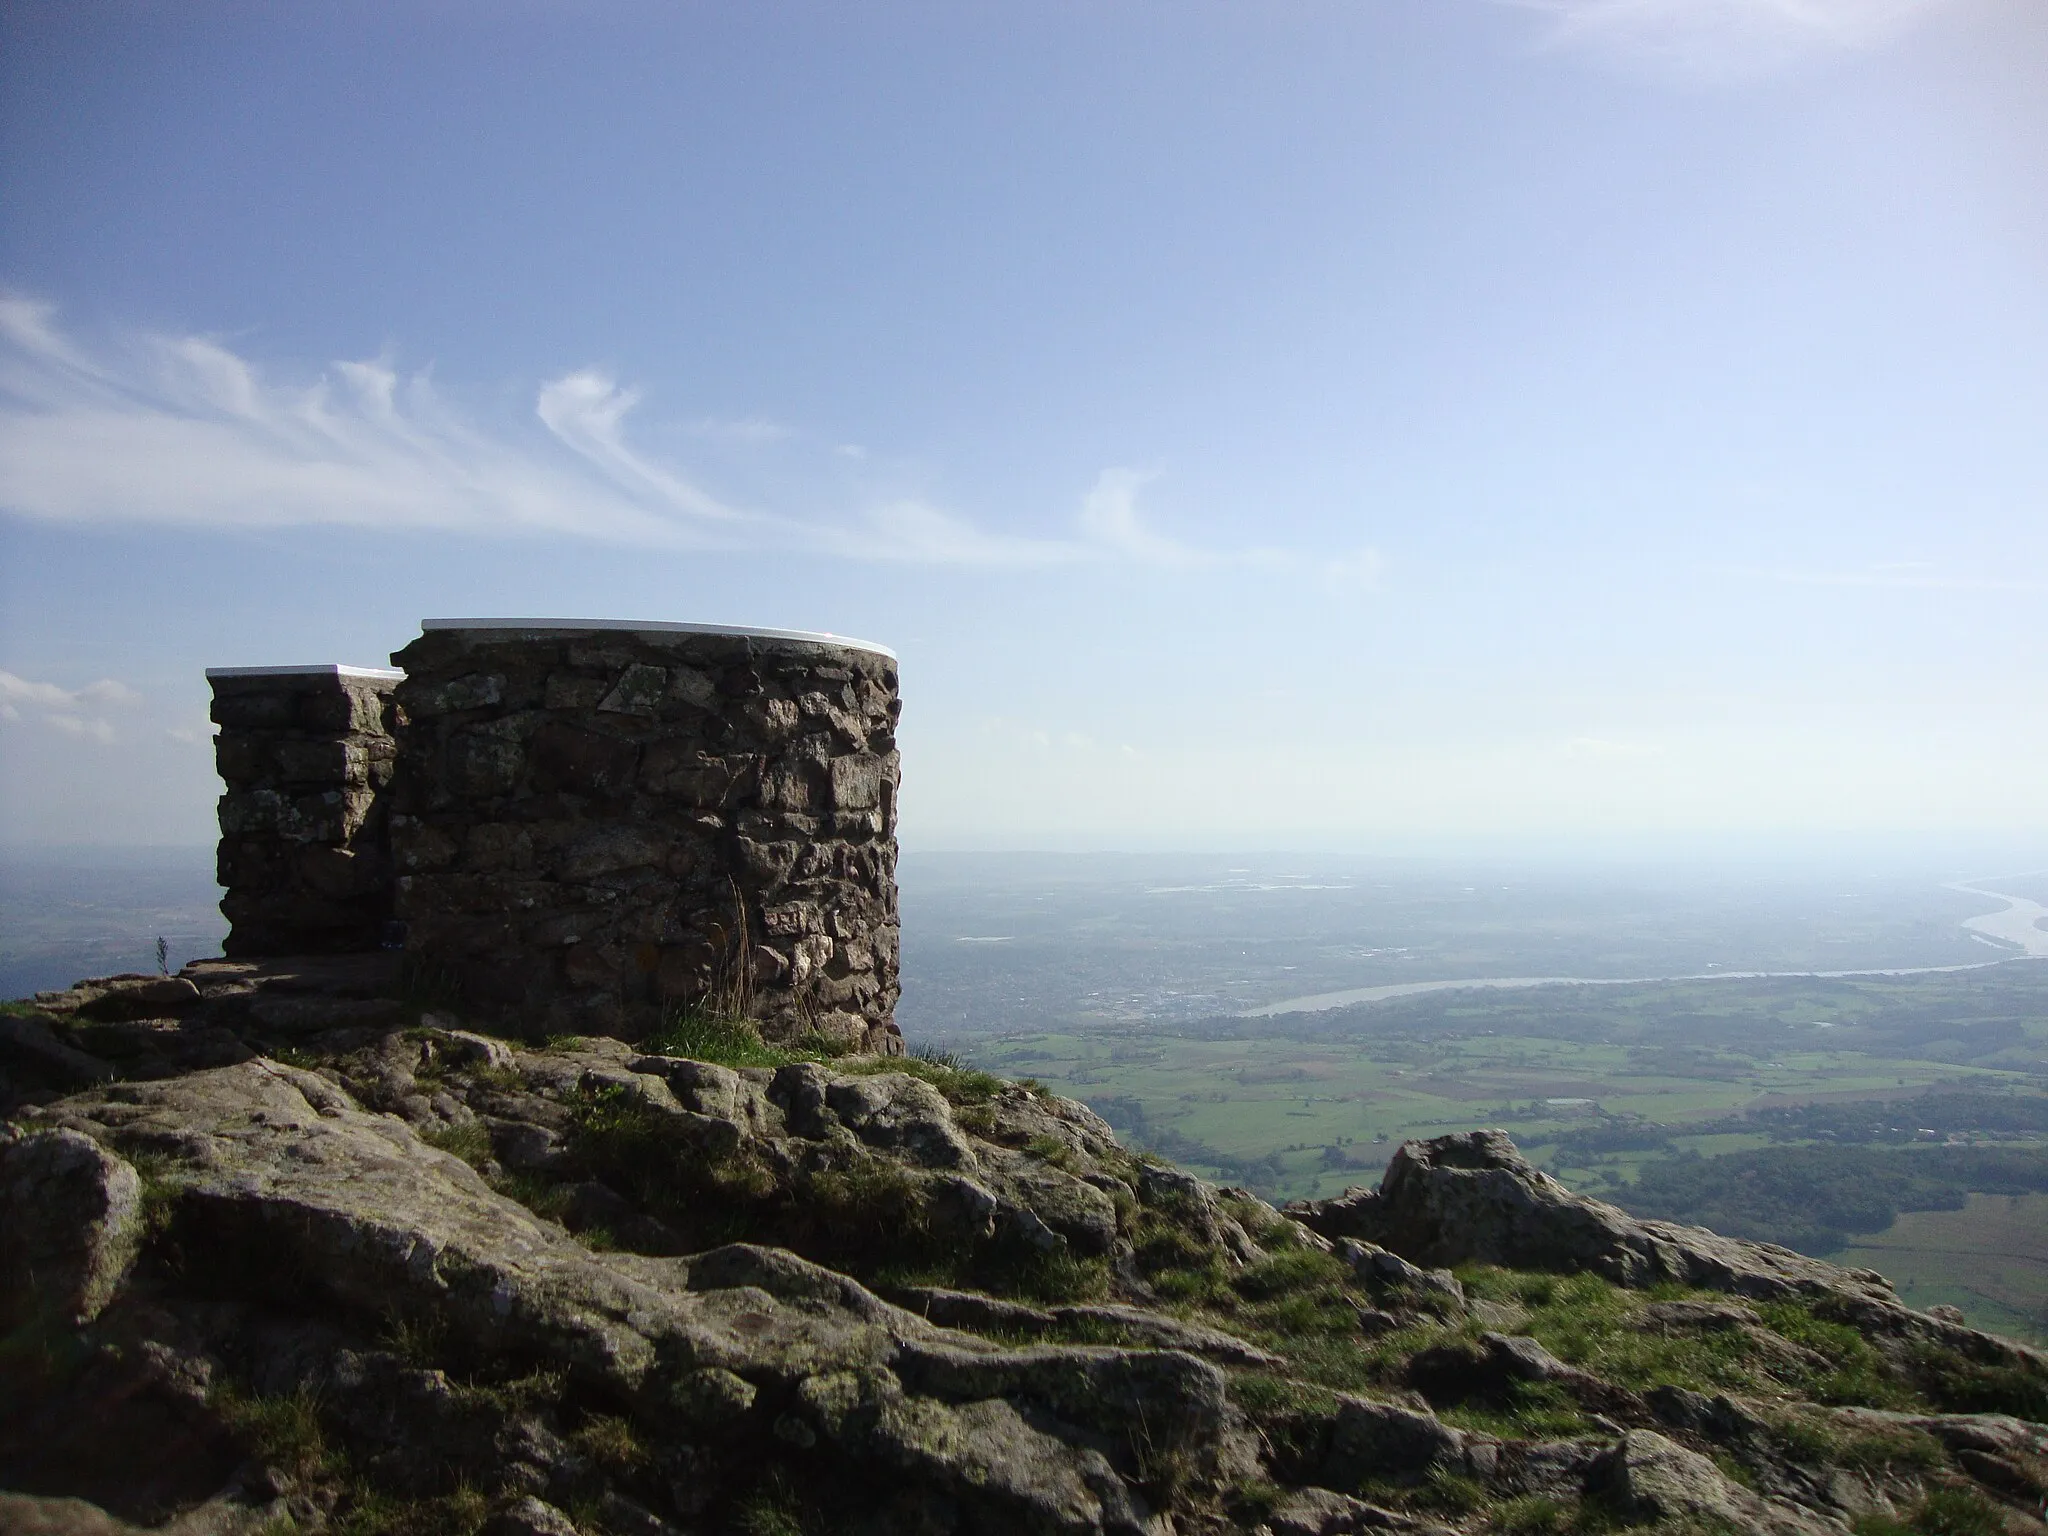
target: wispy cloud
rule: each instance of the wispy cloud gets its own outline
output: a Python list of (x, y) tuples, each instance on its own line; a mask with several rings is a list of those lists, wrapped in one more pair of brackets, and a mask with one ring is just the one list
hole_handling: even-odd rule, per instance
[(1788, 585), (1858, 588), (1876, 588), (2029, 593), (2048, 591), (2048, 579), (2017, 577), (1982, 577), (1943, 571), (1924, 561), (1876, 563), (1859, 569), (1833, 571), (1780, 569), (1748, 572), (1754, 576)]
[(0, 670), (0, 723), (36, 723), (58, 732), (106, 744), (116, 740), (110, 712), (133, 708), (142, 702), (141, 695), (117, 680), (103, 679), (71, 691), (58, 685), (23, 678)]
[[(424, 371), (402, 375), (387, 359), (337, 362), (307, 379), (281, 381), (215, 338), (142, 333), (87, 346), (65, 332), (50, 306), (0, 294), (0, 510), (47, 521), (241, 528), (335, 525), (496, 535), (538, 532), (667, 549), (767, 550), (861, 560), (1020, 568), (1111, 562), (1156, 567), (1327, 566), (1351, 586), (1376, 575), (1378, 556), (1367, 549), (1330, 562), (1263, 549), (1207, 550), (1156, 530), (1139, 514), (1138, 492), (1155, 476), (1122, 466), (1103, 470), (1064, 526), (1048, 535), (993, 531), (925, 499), (892, 491), (840, 493), (848, 503), (834, 514), (799, 517), (743, 505), (704, 488), (689, 472), (634, 445), (627, 429), (641, 393), (597, 368), (575, 370), (537, 386), (532, 421), (487, 432), (455, 411)], [(801, 435), (763, 418), (697, 420), (687, 431), (766, 449)], [(866, 451), (842, 447), (835, 457), (859, 465)]]
[(1496, 0), (1549, 18), (1551, 42), (1598, 52), (1619, 60), (1703, 78), (1737, 78), (1773, 71), (1814, 53), (1871, 47), (1894, 39), (1923, 17), (1961, 0)]
[[(17, 298), (0, 298), (0, 506), (21, 515), (63, 522), (124, 521), (249, 528), (318, 524), (503, 532), (546, 531), (639, 543), (688, 542), (682, 525), (529, 448), (493, 439), (464, 423), (441, 401), (424, 373), (402, 378), (383, 362), (342, 362), (307, 383), (277, 383), (221, 343), (205, 337), (141, 335), (89, 350), (61, 333), (49, 308)], [(565, 425), (585, 430), (601, 450), (601, 423), (590, 428), (564, 408)]]

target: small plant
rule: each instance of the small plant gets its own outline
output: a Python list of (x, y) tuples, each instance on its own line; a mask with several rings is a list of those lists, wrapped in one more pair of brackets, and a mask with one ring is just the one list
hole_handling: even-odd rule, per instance
[(155, 940), (155, 958), (158, 971), (160, 975), (166, 976), (170, 974), (168, 963), (168, 943), (164, 936), (158, 935)]
[(140, 1180), (141, 1230), (144, 1244), (153, 1243), (165, 1235), (170, 1228), (180, 1185), (173, 1175), (171, 1161), (159, 1154), (142, 1153), (133, 1157), (132, 1161)]
[(1500, 1507), (1494, 1516), (1493, 1528), (1507, 1536), (1564, 1536), (1572, 1529), (1574, 1512), (1569, 1506), (1546, 1496), (1535, 1495), (1511, 1499)]
[(592, 1413), (571, 1438), (577, 1447), (601, 1465), (616, 1472), (629, 1472), (649, 1460), (649, 1453), (638, 1439), (630, 1422), (619, 1416)]
[(740, 1500), (735, 1508), (732, 1527), (741, 1536), (804, 1536), (811, 1527), (808, 1510), (787, 1473), (778, 1468), (773, 1470), (752, 1492)]
[(795, 1059), (792, 1054), (768, 1045), (755, 1022), (744, 1016), (690, 1007), (676, 1012), (659, 1031), (642, 1043), (651, 1052), (732, 1067), (777, 1067)]
[(1078, 1160), (1073, 1150), (1065, 1141), (1049, 1134), (1032, 1137), (1028, 1140), (1022, 1150), (1034, 1158), (1055, 1167), (1070, 1170), (1078, 1167)]
[(326, 1445), (316, 1395), (306, 1387), (287, 1395), (258, 1396), (230, 1383), (215, 1387), (208, 1402), (222, 1421), (268, 1465), (301, 1484), (336, 1473), (341, 1465), (341, 1457)]
[(488, 1130), (481, 1122), (473, 1121), (468, 1124), (450, 1126), (421, 1133), (421, 1139), (429, 1145), (459, 1158), (473, 1167), (481, 1167), (492, 1158), (492, 1146)]
[(1451, 1472), (1442, 1467), (1433, 1467), (1419, 1487), (1409, 1492), (1406, 1502), (1412, 1507), (1434, 1511), (1454, 1516), (1469, 1513), (1481, 1507), (1485, 1501), (1484, 1489), (1477, 1481), (1465, 1475)]
[(2001, 1508), (1973, 1488), (1953, 1487), (1930, 1489), (1910, 1518), (1910, 1524), (1924, 1536), (2001, 1536), (2007, 1525)]
[(428, 1368), (439, 1363), (447, 1344), (445, 1323), (437, 1317), (402, 1316), (394, 1313), (387, 1318), (383, 1332), (385, 1342), (392, 1352), (416, 1367)]

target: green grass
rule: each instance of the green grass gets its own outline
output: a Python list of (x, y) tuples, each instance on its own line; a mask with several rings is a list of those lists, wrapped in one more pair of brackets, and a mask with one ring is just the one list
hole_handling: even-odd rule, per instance
[(287, 1395), (254, 1395), (237, 1384), (228, 1382), (216, 1386), (208, 1396), (209, 1405), (227, 1428), (267, 1465), (300, 1485), (336, 1475), (344, 1467), (344, 1457), (327, 1443), (317, 1396), (306, 1388)]
[(1875, 1513), (1859, 1517), (1852, 1526), (1856, 1536), (2003, 1536), (2008, 1528), (2005, 1514), (1999, 1506), (1972, 1488), (1933, 1488), (1902, 1519)]
[(1808, 1411), (1785, 1410), (1768, 1418), (1772, 1440), (1792, 1459), (1811, 1464), (1841, 1466), (1874, 1473), (1933, 1471), (1947, 1465), (1948, 1458), (1940, 1443), (1924, 1432), (1904, 1425), (1846, 1425), (1832, 1416)]
[(754, 1021), (736, 1016), (688, 1010), (675, 1014), (661, 1029), (642, 1042), (642, 1048), (652, 1053), (681, 1057), (731, 1067), (778, 1067), (806, 1057), (802, 1053), (767, 1044)]
[(491, 1159), (492, 1149), (488, 1130), (481, 1122), (473, 1121), (467, 1124), (426, 1131), (419, 1138), (430, 1146), (449, 1153), (474, 1167), (481, 1167)]

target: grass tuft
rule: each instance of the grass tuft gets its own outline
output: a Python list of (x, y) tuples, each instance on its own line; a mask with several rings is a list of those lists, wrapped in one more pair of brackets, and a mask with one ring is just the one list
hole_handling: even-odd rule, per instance
[(270, 1467), (302, 1484), (338, 1473), (343, 1460), (325, 1441), (317, 1396), (307, 1388), (283, 1395), (255, 1395), (232, 1383), (222, 1383), (209, 1394), (209, 1404), (232, 1433), (249, 1445), (254, 1454)]
[(428, 1145), (457, 1157), (470, 1166), (480, 1168), (492, 1158), (492, 1148), (488, 1130), (481, 1122), (473, 1121), (467, 1124), (444, 1127), (421, 1133), (420, 1139)]

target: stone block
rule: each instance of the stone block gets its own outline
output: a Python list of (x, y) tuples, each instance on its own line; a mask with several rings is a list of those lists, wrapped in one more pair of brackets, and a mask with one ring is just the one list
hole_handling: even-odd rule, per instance
[(213, 717), (223, 728), (216, 742), (216, 764), (229, 790), (220, 803), (219, 877), (227, 892), (221, 908), (232, 924), (226, 951), (236, 955), (376, 948), (390, 916), (392, 893), (385, 796), (396, 758), (387, 726), (390, 692), (398, 675), (389, 671), (328, 667), (212, 670)]

